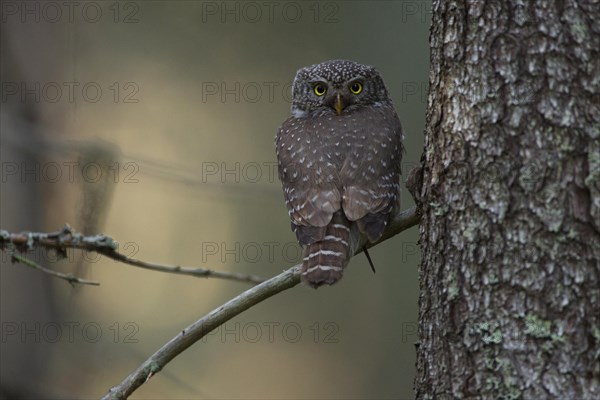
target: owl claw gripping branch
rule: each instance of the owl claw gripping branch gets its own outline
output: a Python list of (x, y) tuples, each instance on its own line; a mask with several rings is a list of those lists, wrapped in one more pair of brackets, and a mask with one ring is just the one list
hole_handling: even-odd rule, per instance
[(333, 284), (341, 279), (343, 270), (356, 250), (362, 234), (371, 242), (378, 241), (399, 206), (400, 194), (399, 182), (403, 135), (400, 122), (381, 76), (374, 68), (350, 61), (334, 60), (300, 69), (295, 78), (292, 90), (292, 114), (279, 128), (276, 138), (279, 177), (282, 183), (291, 226), (304, 250), (301, 279), (307, 284), (316, 288), (324, 284)]

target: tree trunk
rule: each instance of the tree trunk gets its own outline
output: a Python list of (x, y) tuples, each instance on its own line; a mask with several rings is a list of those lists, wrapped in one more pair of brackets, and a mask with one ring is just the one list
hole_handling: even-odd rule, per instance
[(449, 398), (600, 399), (600, 5), (593, 1), (435, 1), (431, 33), (431, 70), (422, 183), (419, 195), (422, 200), (421, 246), (422, 250), (420, 312), (416, 386), (417, 398)]

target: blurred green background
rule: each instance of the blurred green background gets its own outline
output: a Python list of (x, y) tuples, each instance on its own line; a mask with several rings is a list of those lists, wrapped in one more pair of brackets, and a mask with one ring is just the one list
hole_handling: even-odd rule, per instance
[[(405, 129), (404, 176), (418, 162), (422, 149), (428, 74), (428, 31), (431, 7), (429, 2), (378, 1), (212, 2), (192, 1), (104, 2), (2, 2), (1, 38), (1, 228), (13, 231), (55, 231), (67, 223), (87, 234), (104, 233), (119, 241), (123, 253), (148, 261), (251, 273), (270, 278), (301, 260), (289, 221), (275, 167), (274, 137), (279, 124), (289, 115), (291, 82), (298, 68), (330, 59), (350, 59), (378, 67), (388, 86)], [(373, 275), (364, 256), (354, 257), (340, 284), (315, 290), (300, 285), (257, 305), (189, 349), (134, 394), (133, 398), (239, 399), (412, 398), (415, 352), (418, 288), (417, 228), (413, 228), (370, 251), (378, 271)], [(180, 330), (250, 286), (242, 283), (171, 275), (139, 269), (90, 254), (70, 250), (68, 259), (54, 263), (54, 255), (36, 251), (29, 257), (47, 267), (102, 282), (100, 287), (75, 287), (20, 265), (11, 265), (9, 255), (2, 253), (0, 276), (2, 327), (0, 389), (3, 398), (97, 398), (117, 383)], [(413, 205), (407, 190), (403, 190), (403, 208)]]

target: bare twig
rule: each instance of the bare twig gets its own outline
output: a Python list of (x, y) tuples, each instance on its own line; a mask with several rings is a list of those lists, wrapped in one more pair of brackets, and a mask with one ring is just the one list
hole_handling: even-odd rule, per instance
[(96, 281), (87, 280), (80, 278), (76, 277), (71, 274), (65, 274), (52, 270), (48, 269), (25, 257), (23, 257), (14, 253), (10, 255), (13, 262), (17, 262), (29, 267), (33, 268), (47, 274), (68, 281), (71, 285), (78, 284), (82, 284), (98, 286), (100, 283)]
[[(127, 377), (118, 385), (110, 389), (103, 399), (125, 399), (153, 376), (159, 372), (174, 358), (213, 330), (244, 311), (268, 298), (297, 285), (300, 281), (300, 265), (296, 265), (280, 274), (256, 286), (251, 288), (219, 307), (181, 331), (177, 335), (164, 345)], [(417, 211), (416, 206), (397, 214), (379, 242), (365, 246), (369, 248), (417, 224), (420, 219), (420, 215)], [(359, 246), (357, 253), (362, 251), (363, 246)]]
[(134, 266), (155, 271), (201, 277), (209, 278), (210, 277), (256, 284), (264, 282), (265, 279), (256, 275), (231, 272), (227, 272), (208, 269), (195, 267), (174, 266), (148, 262), (129, 257), (115, 251), (112, 251), (108, 253), (104, 251), (99, 251), (99, 253), (118, 261)]
[(32, 232), (10, 233), (4, 230), (0, 231), (0, 250), (12, 246), (21, 251), (29, 251), (39, 247), (56, 250), (61, 255), (66, 255), (66, 249), (77, 249), (95, 252), (120, 262), (137, 267), (155, 271), (207, 278), (211, 277), (256, 284), (263, 282), (264, 278), (255, 275), (220, 271), (196, 267), (190, 267), (167, 265), (147, 262), (126, 256), (118, 251), (118, 244), (110, 237), (103, 235), (85, 236), (75, 231), (67, 224), (62, 230), (49, 233), (36, 233)]

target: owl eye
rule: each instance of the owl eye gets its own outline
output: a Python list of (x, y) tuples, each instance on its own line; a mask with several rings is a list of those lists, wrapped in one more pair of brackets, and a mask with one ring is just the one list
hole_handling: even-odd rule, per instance
[(349, 88), (350, 88), (350, 91), (354, 94), (358, 94), (362, 92), (363, 88), (362, 84), (358, 82), (354, 82), (356, 83), (351, 84)]
[(323, 96), (326, 92), (326, 87), (321, 83), (316, 83), (313, 88), (314, 92), (317, 96)]

